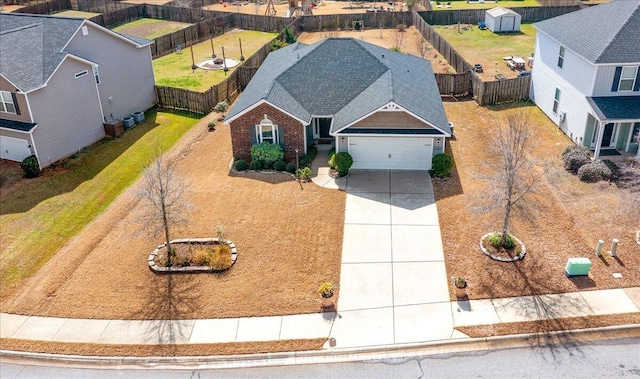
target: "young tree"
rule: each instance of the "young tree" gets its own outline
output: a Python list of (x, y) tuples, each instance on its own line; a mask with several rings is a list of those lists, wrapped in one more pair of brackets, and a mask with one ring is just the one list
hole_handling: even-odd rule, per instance
[(138, 191), (138, 196), (145, 201), (143, 203), (144, 209), (140, 220), (157, 235), (164, 234), (167, 251), (167, 266), (171, 267), (175, 253), (171, 247), (170, 230), (173, 226), (188, 223), (188, 212), (192, 206), (186, 195), (188, 186), (181, 177), (174, 172), (176, 160), (167, 157), (159, 152), (155, 160), (146, 167), (141, 188)]
[(414, 31), (414, 38), (415, 46), (419, 55), (424, 59), (427, 53), (430, 49), (429, 47), (429, 43), (423, 38), (422, 34), (416, 31), (415, 33)]
[(493, 204), (503, 209), (504, 212), (502, 226), (501, 246), (506, 246), (508, 233), (512, 211), (524, 201), (526, 195), (535, 191), (535, 186), (543, 174), (535, 171), (533, 162), (529, 154), (534, 146), (528, 117), (522, 112), (509, 114), (507, 126), (495, 128), (494, 135), (491, 145), (492, 151), (500, 158), (499, 166), (500, 170), (496, 176), (491, 180), (494, 185), (492, 190), (488, 194)]

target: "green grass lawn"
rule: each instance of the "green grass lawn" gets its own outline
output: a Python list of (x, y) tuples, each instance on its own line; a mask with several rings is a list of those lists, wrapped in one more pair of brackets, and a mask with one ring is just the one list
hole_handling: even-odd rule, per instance
[(0, 217), (0, 240), (2, 248), (0, 258), (0, 281), (3, 292), (34, 274), (72, 237), (87, 225), (140, 176), (145, 166), (154, 157), (157, 146), (166, 151), (200, 120), (182, 114), (148, 111), (145, 121), (115, 140), (107, 139), (100, 141), (59, 165), (59, 169), (46, 170), (42, 177), (16, 183), (17, 188), (2, 196), (2, 213)]
[(520, 56), (526, 59), (532, 54), (535, 44), (535, 36), (536, 32), (532, 24), (521, 24), (521, 33), (494, 33), (488, 30), (480, 30), (475, 25), (470, 29), (462, 29), (458, 30), (457, 26), (434, 26), (435, 30), (450, 43), (459, 54), (472, 65), (478, 63), (482, 64), (485, 70), (485, 75), (493, 76), (497, 73), (502, 73), (508, 76), (515, 76), (516, 73), (507, 69), (505, 63), (502, 58), (506, 56)]
[[(433, 10), (450, 10), (473, 9), (488, 9), (500, 6), (501, 7), (509, 8), (518, 7), (536, 7), (541, 5), (535, 0), (508, 0), (500, 1), (496, 3), (468, 3), (463, 0), (451, 1), (451, 7), (443, 7), (445, 6), (438, 7), (434, 1), (433, 6)], [(440, 1), (441, 5), (442, 4), (448, 1)]]
[(112, 29), (115, 31), (121, 33), (140, 37), (150, 39), (154, 39), (166, 34), (169, 34), (191, 24), (172, 21), (169, 21), (157, 19), (144, 18), (121, 25)]
[(55, 13), (54, 16), (62, 17), (75, 18), (83, 18), (87, 19), (98, 15), (101, 13), (86, 12), (82, 11), (71, 10), (68, 10), (57, 13)]
[[(196, 69), (194, 73), (191, 69), (192, 62), (191, 47), (184, 48), (181, 54), (173, 53), (153, 60), (154, 73), (157, 85), (181, 88), (204, 92), (214, 85), (223, 81), (226, 76), (223, 70), (210, 70)], [(242, 39), (242, 50), (244, 57), (248, 58), (265, 44), (277, 36), (277, 33), (270, 33), (255, 31), (245, 31), (235, 29), (213, 39), (215, 53), (218, 57), (222, 57), (222, 47), (224, 47), (226, 57), (240, 59), (239, 39)], [(211, 41), (205, 41), (193, 46), (193, 55), (196, 64), (207, 59), (212, 59)], [(227, 74), (231, 73), (234, 69), (230, 69)]]

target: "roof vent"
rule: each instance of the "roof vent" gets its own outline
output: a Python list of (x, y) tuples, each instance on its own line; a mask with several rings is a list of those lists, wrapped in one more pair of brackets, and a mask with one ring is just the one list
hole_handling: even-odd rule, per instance
[(385, 58), (385, 56), (386, 55), (382, 54), (382, 58)]

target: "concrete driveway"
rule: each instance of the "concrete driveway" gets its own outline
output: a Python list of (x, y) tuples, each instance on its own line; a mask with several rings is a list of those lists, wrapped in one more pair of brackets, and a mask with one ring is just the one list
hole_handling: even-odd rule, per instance
[(453, 319), (437, 211), (429, 173), (420, 171), (352, 170), (346, 180), (347, 193), (338, 314), (330, 335), (336, 339), (336, 347), (360, 347), (442, 340), (465, 336), (453, 331)]

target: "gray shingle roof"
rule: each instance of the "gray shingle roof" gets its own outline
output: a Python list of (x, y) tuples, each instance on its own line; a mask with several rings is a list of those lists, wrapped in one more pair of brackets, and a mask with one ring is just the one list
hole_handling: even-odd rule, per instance
[(620, 96), (616, 97), (587, 97), (587, 100), (596, 113), (600, 120), (627, 120), (640, 119), (640, 96), (627, 96), (625, 97)]
[(615, 0), (608, 3), (602, 4), (539, 22), (534, 24), (537, 29), (593, 63), (640, 63), (640, 0)]
[(331, 133), (339, 130), (392, 101), (442, 130), (450, 131), (430, 62), (414, 56), (394, 52), (359, 40), (348, 38), (329, 38), (310, 45), (298, 43), (270, 53), (227, 116), (227, 121), (240, 114), (262, 99), (306, 122), (310, 121), (311, 116), (334, 116)]
[[(37, 88), (44, 84), (67, 54), (63, 49), (76, 32), (85, 22), (90, 22), (83, 19), (13, 13), (0, 13), (0, 74), (4, 76), (11, 82), (24, 92)], [(144, 39), (126, 36), (133, 43), (144, 45), (152, 42)]]

